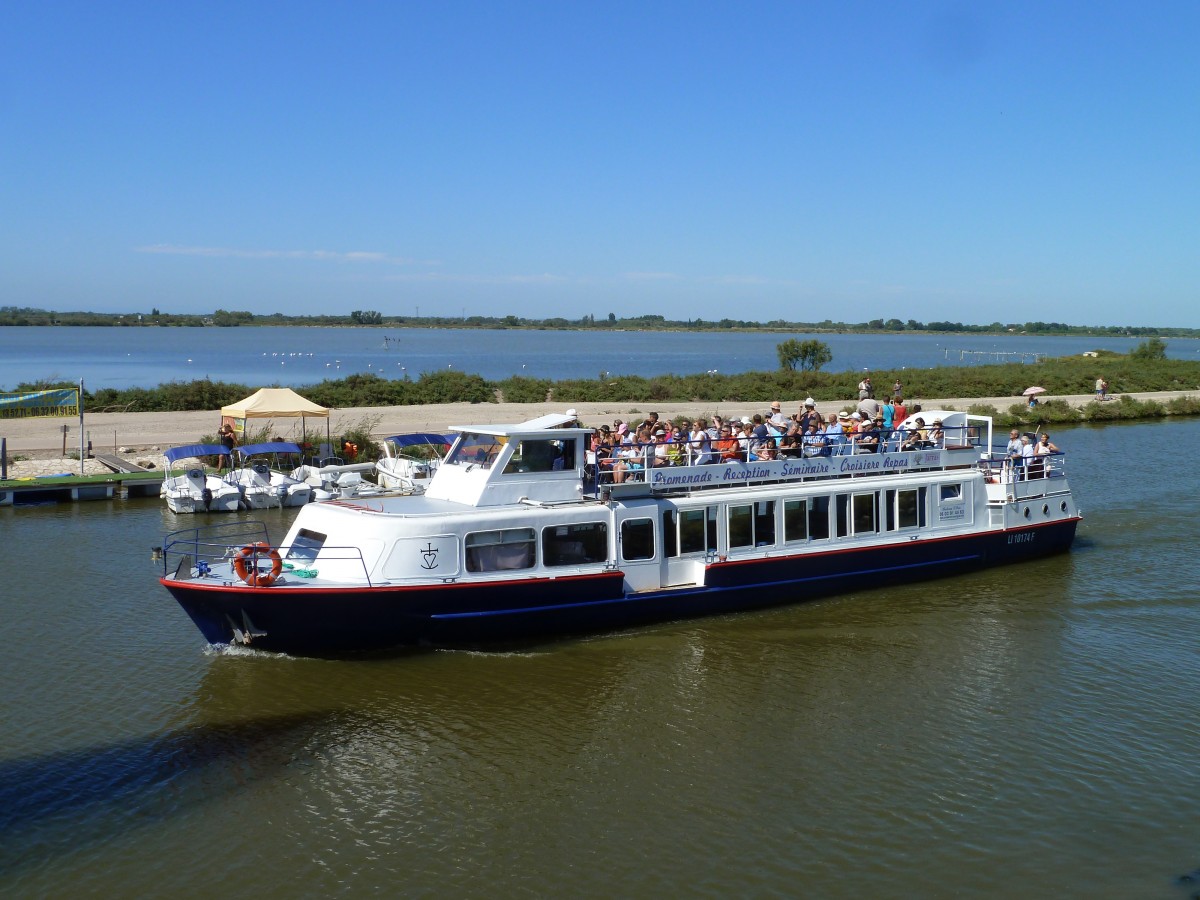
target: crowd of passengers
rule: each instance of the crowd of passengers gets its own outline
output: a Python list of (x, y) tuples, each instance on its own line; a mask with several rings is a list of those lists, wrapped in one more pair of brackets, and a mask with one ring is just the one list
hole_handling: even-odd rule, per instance
[(620, 484), (648, 466), (691, 466), (738, 461), (744, 462), (769, 461), (785, 458), (816, 457), (944, 447), (946, 438), (940, 418), (927, 424), (916, 404), (911, 412), (900, 395), (880, 402), (872, 396), (861, 396), (855, 411), (821, 415), (811, 397), (791, 416), (784, 415), (779, 401), (772, 403), (768, 412), (731, 420), (716, 416), (675, 423), (663, 422), (653, 412), (635, 427), (619, 419), (593, 430), (590, 447), (600, 473), (611, 473), (611, 481)]

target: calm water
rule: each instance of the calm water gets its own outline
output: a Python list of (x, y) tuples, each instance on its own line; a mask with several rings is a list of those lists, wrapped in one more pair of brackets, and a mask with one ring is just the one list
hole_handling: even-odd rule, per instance
[(1196, 469), (1142, 465), (1118, 448), (1197, 445), (1200, 421), (1058, 431), (1085, 516), (1074, 553), (1054, 559), (900, 589), (879, 588), (805, 605), (560, 643), (517, 654), (429, 653), (366, 661), (319, 661), (206, 651), (196, 631), (156, 582), (149, 552), (167, 529), (195, 524), (148, 500), (0, 510), (6, 648), (0, 659), (0, 893), (6, 896), (145, 895), (683, 896), (1189, 897), (1194, 889), (1176, 881), (1200, 867), (1198, 724), (1200, 610), (1194, 579)]
[[(297, 386), (368, 372), (394, 379), (434, 371), (459, 370), (498, 380), (517, 375), (553, 378), (598, 377), (601, 372), (644, 376), (768, 370), (778, 366), (776, 346), (788, 337), (805, 335), (730, 333), (499, 331), (350, 328), (36, 328), (0, 327), (0, 390), (15, 390), (20, 383), (84, 379), (87, 389), (140, 387), (205, 378), (256, 386), (275, 384)], [(1102, 348), (1126, 353), (1142, 341), (1128, 338), (916, 335), (818, 335), (833, 351), (830, 371), (916, 368), (1032, 360), (1034, 354), (1061, 356)], [(1200, 341), (1173, 339), (1167, 342), (1168, 356), (1196, 359)]]

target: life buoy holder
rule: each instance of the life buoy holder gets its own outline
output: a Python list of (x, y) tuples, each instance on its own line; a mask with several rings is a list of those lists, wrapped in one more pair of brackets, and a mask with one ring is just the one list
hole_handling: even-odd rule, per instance
[[(279, 552), (263, 541), (243, 546), (233, 558), (233, 568), (238, 577), (246, 584), (257, 587), (264, 587), (272, 585), (282, 571), (282, 562)], [(266, 571), (258, 568), (259, 559), (269, 559), (271, 564), (270, 570)]]

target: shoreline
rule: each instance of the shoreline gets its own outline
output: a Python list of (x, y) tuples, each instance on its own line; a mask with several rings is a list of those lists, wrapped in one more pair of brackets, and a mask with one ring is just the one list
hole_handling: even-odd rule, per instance
[[(84, 440), (90, 439), (93, 453), (109, 453), (162, 468), (162, 451), (169, 447), (198, 442), (204, 434), (215, 434), (221, 419), (219, 410), (173, 412), (127, 412), (84, 414)], [(332, 408), (328, 422), (333, 435), (369, 421), (374, 438), (415, 431), (446, 431), (450, 426), (521, 422), (548, 413), (564, 411), (568, 405), (551, 402), (533, 403), (470, 403), (463, 402), (410, 406)], [(8, 457), (27, 457), (9, 464), (9, 479), (43, 476), (63, 472), (79, 475), (79, 460), (66, 455), (79, 450), (80, 441), (78, 418), (24, 418), (0, 420), (0, 438), (6, 439)], [(770, 402), (717, 404), (705, 403), (665, 403), (628, 401), (577, 403), (573, 405), (584, 425), (597, 425), (657, 411), (664, 418), (704, 416), (743, 416), (766, 411)], [(976, 404), (990, 405), (1002, 411), (1023, 400), (1018, 397), (915, 399), (926, 409), (964, 408)], [(1178, 397), (1200, 397), (1200, 391), (1165, 391), (1115, 395), (1164, 403)], [(296, 440), (302, 420), (283, 418), (267, 420), (281, 439)], [(1079, 409), (1096, 399), (1093, 394), (1050, 397)], [(819, 401), (816, 408), (823, 413), (836, 412), (857, 401)], [(110, 470), (92, 458), (84, 464), (86, 474), (104, 474)], [(802, 399), (780, 399), (786, 415), (802, 406)], [(323, 424), (321, 419), (305, 419), (310, 432)], [(64, 451), (64, 424), (67, 428)]]

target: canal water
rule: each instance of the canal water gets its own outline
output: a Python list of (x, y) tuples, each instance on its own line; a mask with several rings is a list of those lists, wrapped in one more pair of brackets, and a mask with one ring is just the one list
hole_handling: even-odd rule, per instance
[(363, 660), (322, 661), (210, 650), (156, 581), (150, 552), (165, 530), (199, 524), (148, 499), (0, 510), (5, 650), (0, 655), (0, 893), (5, 896), (144, 895), (676, 896), (1189, 897), (1200, 887), (1200, 724), (1200, 600), (1195, 583), (1197, 469), (1171, 450), (1200, 442), (1200, 421), (1067, 429), (1055, 433), (1085, 515), (1073, 553), (1053, 559), (900, 588), (856, 585), (840, 598), (557, 643), (517, 653), (426, 652)]

